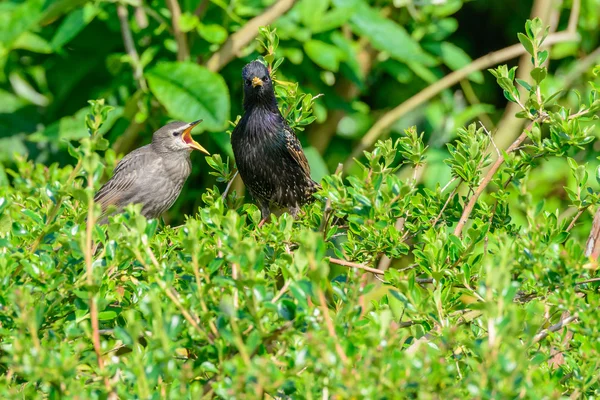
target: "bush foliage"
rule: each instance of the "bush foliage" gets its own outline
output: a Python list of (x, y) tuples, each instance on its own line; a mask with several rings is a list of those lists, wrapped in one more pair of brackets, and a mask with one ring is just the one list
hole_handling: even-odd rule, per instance
[[(229, 185), (235, 173), (224, 134), (211, 134), (213, 149), (224, 152), (201, 160), (203, 181), (216, 183), (202, 192), (196, 208), (176, 227), (141, 217), (135, 204), (103, 226), (94, 223), (100, 211), (92, 196), (114, 166), (118, 153), (108, 147), (120, 120), (129, 115), (139, 125), (155, 125), (169, 117), (206, 116), (206, 130), (222, 131), (230, 115), (227, 87), (220, 75), (192, 62), (154, 61), (162, 51), (181, 52), (168, 34), (161, 31), (151, 38), (164, 40), (165, 48), (149, 45), (138, 61), (124, 56), (111, 58), (112, 67), (153, 65), (141, 75), (126, 78), (138, 89), (96, 101), (78, 111), (75, 120), (62, 120), (27, 138), (38, 142), (37, 160), (17, 155), (0, 168), (0, 370), (1, 398), (445, 398), (593, 398), (600, 392), (598, 377), (600, 346), (596, 326), (598, 299), (597, 262), (586, 256), (585, 242), (598, 201), (598, 164), (594, 155), (600, 82), (598, 66), (581, 92), (563, 93), (556, 86), (559, 78), (548, 71), (547, 29), (539, 19), (529, 20), (518, 40), (530, 56), (531, 74), (518, 78), (516, 69), (503, 65), (488, 71), (526, 124), (511, 146), (499, 146), (484, 124), (460, 125), (482, 112), (481, 104), (460, 117), (454, 109), (438, 140), (414, 126), (377, 143), (349, 167), (328, 174), (351, 153), (320, 160), (323, 189), (295, 222), (287, 213), (258, 228), (260, 210), (244, 200), (239, 187)], [(258, 46), (278, 77), (277, 93), (283, 114), (297, 131), (310, 130), (322, 112), (331, 113), (329, 90), (322, 99), (303, 90), (287, 61), (299, 54), (281, 41), (303, 42), (301, 51), (321, 69), (322, 84), (339, 72), (351, 77), (354, 45), (339, 33), (347, 27), (387, 55), (388, 73), (426, 76), (439, 60), (425, 39), (444, 42), (460, 2), (420, 7), (409, 37), (401, 26), (361, 2), (301, 2), (278, 22), (277, 31), (264, 26)], [(242, 2), (234, 10), (215, 0), (202, 19), (184, 11), (179, 27), (186, 32), (196, 31), (204, 41), (189, 44), (194, 55), (210, 54), (260, 8)], [(56, 53), (92, 19), (111, 19), (101, 4), (89, 3), (64, 17), (50, 44), (36, 33), (3, 40), (14, 48), (51, 45)], [(354, 101), (353, 127), (371, 125), (372, 117), (364, 102)], [(30, 14), (33, 24), (59, 17), (57, 7)], [(230, 18), (224, 26), (211, 24), (215, 3)], [(195, 101), (193, 93), (209, 86), (215, 102)], [(469, 63), (451, 51), (447, 66), (454, 70)], [(28, 13), (34, 1), (4, 7), (14, 13)], [(360, 140), (366, 129), (340, 141)], [(446, 99), (429, 106), (443, 111)], [(152, 110), (161, 107), (167, 112), (155, 118)], [(176, 101), (185, 101), (191, 108), (177, 109)], [(44, 159), (61, 161), (44, 166)]]

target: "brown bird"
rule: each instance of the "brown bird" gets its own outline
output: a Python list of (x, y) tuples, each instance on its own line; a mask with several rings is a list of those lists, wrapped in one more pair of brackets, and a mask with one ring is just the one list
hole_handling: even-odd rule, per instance
[(273, 207), (287, 208), (292, 216), (296, 217), (302, 205), (314, 201), (313, 193), (321, 189), (320, 185), (311, 178), (309, 165), (299, 140), (279, 110), (272, 83), (268, 69), (260, 61), (253, 61), (245, 66), (242, 72), (244, 84), (243, 116), (232, 133), (231, 142), (237, 168), (244, 183), (254, 198), (258, 201), (262, 217), (259, 227), (267, 220)]
[(95, 195), (94, 201), (102, 206), (103, 217), (99, 223), (107, 223), (106, 211), (109, 206), (115, 206), (119, 213), (127, 204), (138, 203), (142, 204), (141, 214), (148, 218), (156, 218), (171, 207), (178, 197), (191, 171), (190, 152), (195, 149), (210, 154), (201, 145), (194, 141), (191, 135), (191, 130), (203, 120), (199, 120), (191, 123), (176, 121), (162, 127), (154, 133), (150, 144), (139, 148), (126, 155), (117, 165), (112, 178), (105, 183)]

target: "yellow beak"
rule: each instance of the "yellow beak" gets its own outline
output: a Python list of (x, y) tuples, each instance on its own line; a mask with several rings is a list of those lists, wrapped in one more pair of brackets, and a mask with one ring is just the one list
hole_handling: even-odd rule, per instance
[(198, 150), (208, 155), (210, 155), (210, 153), (192, 138), (191, 133), (192, 129), (204, 120), (200, 120), (202, 119), (195, 121), (190, 123), (184, 130), (182, 135), (182, 139), (190, 148)]
[(259, 78), (255, 76), (252, 80), (252, 86), (254, 87), (258, 86), (262, 86), (263, 85), (263, 81)]

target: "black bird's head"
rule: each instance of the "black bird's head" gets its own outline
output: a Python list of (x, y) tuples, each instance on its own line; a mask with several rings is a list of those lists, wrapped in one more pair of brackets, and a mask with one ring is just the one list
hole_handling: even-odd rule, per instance
[(169, 152), (173, 153), (184, 152), (190, 152), (195, 149), (210, 155), (208, 151), (204, 148), (191, 137), (191, 130), (203, 120), (198, 120), (190, 123), (188, 123), (177, 121), (172, 122), (160, 128), (153, 134), (152, 143), (154, 147), (162, 152)]
[(277, 107), (272, 81), (267, 67), (259, 61), (253, 61), (245, 66), (242, 71), (243, 84), (244, 88), (244, 107), (247, 108), (253, 105), (263, 105), (271, 107), (273, 106)]

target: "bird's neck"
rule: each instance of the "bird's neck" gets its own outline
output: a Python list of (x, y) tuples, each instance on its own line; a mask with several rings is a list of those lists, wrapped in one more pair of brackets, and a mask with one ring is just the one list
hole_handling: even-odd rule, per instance
[(276, 99), (274, 93), (268, 93), (268, 94), (261, 96), (260, 95), (252, 99), (248, 98), (244, 98), (243, 107), (244, 111), (248, 112), (252, 110), (267, 111), (272, 113), (279, 114), (280, 113), (278, 107)]
[(192, 148), (188, 149), (186, 148), (174, 150), (165, 146), (163, 143), (152, 141), (150, 145), (154, 151), (156, 153), (161, 156), (168, 155), (173, 155), (177, 157), (190, 158), (190, 153), (192, 152)]
[(246, 110), (244, 116), (246, 129), (247, 135), (263, 138), (270, 135), (279, 133), (284, 122), (283, 117), (276, 106), (274, 110), (270, 108), (258, 105), (254, 105), (250, 110)]

